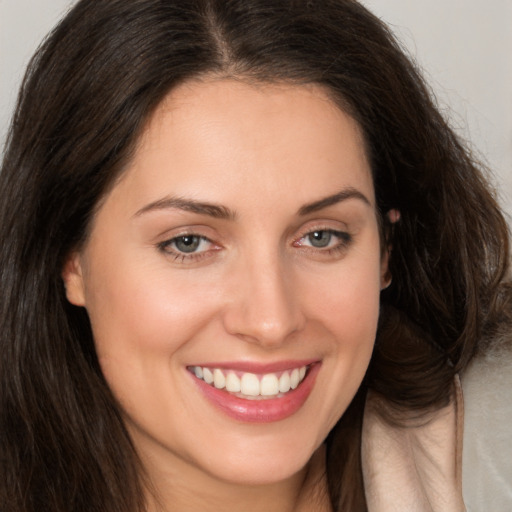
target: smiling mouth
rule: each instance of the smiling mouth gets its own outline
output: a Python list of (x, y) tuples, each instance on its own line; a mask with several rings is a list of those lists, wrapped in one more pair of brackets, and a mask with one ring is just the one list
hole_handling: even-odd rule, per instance
[(250, 400), (261, 400), (284, 397), (290, 391), (296, 389), (305, 378), (308, 372), (309, 366), (303, 366), (283, 371), (270, 373), (260, 374), (215, 368), (196, 366), (188, 368), (190, 372), (194, 374), (196, 378), (219, 390), (223, 390), (239, 398)]

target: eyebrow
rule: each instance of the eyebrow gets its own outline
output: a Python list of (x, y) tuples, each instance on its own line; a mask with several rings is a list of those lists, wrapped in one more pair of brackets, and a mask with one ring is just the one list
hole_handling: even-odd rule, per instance
[(232, 220), (236, 217), (235, 213), (225, 206), (176, 197), (166, 197), (149, 204), (145, 206), (136, 212), (135, 216), (139, 216), (151, 211), (169, 209), (177, 209), (221, 219)]
[[(149, 212), (168, 209), (177, 209), (202, 215), (206, 215), (215, 218), (226, 220), (234, 220), (236, 217), (236, 213), (225, 206), (212, 203), (203, 202), (179, 197), (164, 197), (145, 206), (136, 212), (135, 218)], [(358, 199), (370, 206), (372, 205), (365, 195), (356, 189), (352, 188), (347, 188), (335, 194), (307, 204), (302, 206), (298, 211), (299, 216), (304, 216), (315, 212), (349, 199)]]
[(300, 216), (309, 215), (307, 214), (313, 213), (328, 207), (349, 199), (357, 199), (362, 201), (369, 206), (371, 206), (369, 199), (362, 193), (356, 189), (350, 187), (330, 196), (324, 198), (305, 205), (300, 208), (298, 212)]

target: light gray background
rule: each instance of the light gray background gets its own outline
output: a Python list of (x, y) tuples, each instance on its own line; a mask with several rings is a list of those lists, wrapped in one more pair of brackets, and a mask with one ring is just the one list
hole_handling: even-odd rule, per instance
[[(485, 160), (494, 172), (501, 202), (512, 216), (512, 55), (512, 0), (362, 0), (366, 5), (389, 24), (419, 63), (433, 88), (443, 110), (461, 136), (472, 141), (477, 155)], [(28, 60), (43, 37), (74, 1), (70, 0), (0, 0), (0, 148), (4, 142), (19, 83)]]

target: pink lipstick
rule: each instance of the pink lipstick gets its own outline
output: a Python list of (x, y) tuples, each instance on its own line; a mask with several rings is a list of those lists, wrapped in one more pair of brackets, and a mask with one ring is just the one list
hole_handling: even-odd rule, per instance
[(262, 365), (249, 363), (222, 363), (188, 367), (189, 372), (196, 375), (192, 377), (205, 398), (214, 406), (229, 416), (238, 421), (250, 423), (260, 423), (280, 421), (292, 415), (302, 407), (312, 391), (321, 363), (317, 361), (293, 361)]

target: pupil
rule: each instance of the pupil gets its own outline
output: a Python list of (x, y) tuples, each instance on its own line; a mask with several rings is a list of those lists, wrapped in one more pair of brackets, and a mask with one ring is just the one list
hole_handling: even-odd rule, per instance
[(328, 231), (315, 231), (309, 235), (309, 240), (312, 246), (317, 247), (324, 247), (328, 246), (331, 240), (331, 233)]
[(200, 238), (196, 236), (183, 236), (176, 239), (176, 247), (179, 251), (183, 252), (188, 253), (194, 252), (198, 247), (200, 243)]

